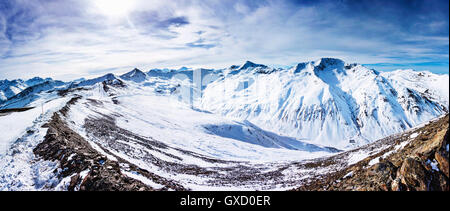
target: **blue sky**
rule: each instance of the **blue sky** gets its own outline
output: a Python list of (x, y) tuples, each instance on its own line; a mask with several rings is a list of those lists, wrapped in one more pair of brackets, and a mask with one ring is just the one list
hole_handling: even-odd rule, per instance
[(315, 60), (322, 57), (336, 57), (351, 63), (361, 63), (378, 70), (408, 69), (427, 70), (437, 73), (449, 73), (449, 9), (448, 0), (379, 0), (374, 1), (338, 0), (209, 0), (205, 1), (187, 0), (173, 0), (169, 1), (149, 0), (0, 0), (0, 79), (29, 78), (35, 75), (67, 80), (110, 72), (124, 73), (136, 67), (146, 70), (153, 68), (178, 68), (182, 66), (213, 68), (223, 68), (249, 60), (271, 66), (294, 65), (299, 62)]

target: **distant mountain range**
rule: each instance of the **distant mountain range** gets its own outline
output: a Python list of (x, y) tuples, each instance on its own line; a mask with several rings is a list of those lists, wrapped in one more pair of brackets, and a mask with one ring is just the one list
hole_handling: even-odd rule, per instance
[(36, 77), (25, 81), (21, 79), (11, 80), (13, 81), (5, 80), (0, 80), (0, 102), (3, 102), (12, 97), (16, 95), (25, 89), (32, 86), (52, 80), (53, 79), (49, 78), (44, 79), (39, 77)]
[[(390, 72), (381, 72), (356, 64), (348, 64), (341, 60), (332, 58), (323, 58), (316, 61), (300, 63), (289, 69), (273, 68), (248, 61), (239, 66), (235, 65), (228, 68), (215, 70), (209, 69), (192, 69), (184, 67), (178, 70), (162, 69), (153, 69), (145, 73), (137, 68), (125, 74), (118, 76), (112, 73), (93, 79), (82, 79), (71, 82), (55, 81), (49, 78), (44, 79), (37, 77), (25, 81), (20, 79), (10, 81), (6, 80), (0, 81), (0, 108), (10, 108), (25, 107), (37, 99), (41, 92), (91, 86), (104, 82), (125, 84), (130, 83), (136, 84), (128, 89), (143, 87), (154, 87), (156, 93), (177, 94), (201, 97), (184, 101), (193, 104), (197, 108), (220, 114), (227, 117), (250, 121), (258, 127), (283, 135), (303, 140), (310, 143), (345, 149), (355, 147), (415, 126), (419, 124), (447, 113), (449, 108), (449, 76), (411, 70), (398, 70)], [(186, 90), (185, 84), (176, 83), (176, 78), (180, 81), (186, 79), (190, 82), (195, 82), (195, 73), (200, 73), (201, 92), (193, 85), (193, 90)]]

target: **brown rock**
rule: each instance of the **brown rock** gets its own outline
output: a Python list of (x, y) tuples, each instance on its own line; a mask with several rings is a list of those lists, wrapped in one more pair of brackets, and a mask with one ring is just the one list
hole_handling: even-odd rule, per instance
[(447, 156), (443, 156), (442, 153), (438, 152), (435, 153), (435, 158), (436, 160), (439, 164), (439, 168), (447, 177), (448, 179), (449, 175), (449, 158), (447, 153)]
[(442, 143), (444, 139), (444, 137), (447, 131), (447, 129), (443, 129), (439, 131), (431, 137), (428, 137), (431, 135), (427, 135), (427, 139), (425, 139), (426, 143), (422, 144), (417, 150), (416, 148), (416, 155), (421, 155), (418, 157), (422, 157), (423, 156), (425, 158), (430, 156), (434, 154), (435, 150), (439, 148), (439, 147)]
[(380, 190), (385, 191), (389, 191), (392, 183), (395, 177), (397, 169), (392, 163), (386, 160), (383, 161), (378, 163), (369, 168), (367, 172), (366, 173), (364, 180), (359, 182), (367, 186), (367, 190), (377, 191)]
[(401, 180), (402, 183), (407, 186), (407, 190), (428, 191), (427, 172), (425, 168), (421, 162), (413, 158), (408, 157), (405, 161), (404, 161), (401, 167), (399, 172)]
[(396, 168), (392, 163), (388, 161), (383, 161), (385, 162), (380, 162), (374, 165), (368, 169), (367, 175), (371, 176), (375, 176), (385, 182), (386, 182), (389, 180), (391, 180), (392, 181), (395, 176)]
[(76, 186), (77, 186), (78, 182), (80, 178), (80, 175), (78, 174), (76, 175), (75, 175), (72, 177), (71, 178), (70, 185), (69, 183), (68, 190), (70, 191), (74, 191)]

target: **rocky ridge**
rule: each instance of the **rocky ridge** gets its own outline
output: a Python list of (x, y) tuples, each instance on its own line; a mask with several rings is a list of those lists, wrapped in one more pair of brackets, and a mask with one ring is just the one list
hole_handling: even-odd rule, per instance
[[(390, 146), (348, 167), (329, 174), (312, 181), (294, 190), (314, 190), (337, 191), (449, 191), (449, 115), (446, 116), (414, 130), (397, 135), (392, 139), (385, 139), (363, 147), (364, 148), (376, 147), (377, 144), (391, 143)], [(337, 157), (332, 157), (327, 161), (332, 161)], [(352, 153), (347, 151), (345, 154)]]

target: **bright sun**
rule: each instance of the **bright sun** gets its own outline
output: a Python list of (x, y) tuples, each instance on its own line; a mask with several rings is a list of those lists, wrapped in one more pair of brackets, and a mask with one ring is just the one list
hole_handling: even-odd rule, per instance
[(98, 8), (99, 12), (106, 16), (111, 17), (117, 18), (125, 16), (135, 7), (136, 0), (93, 0), (95, 6)]

